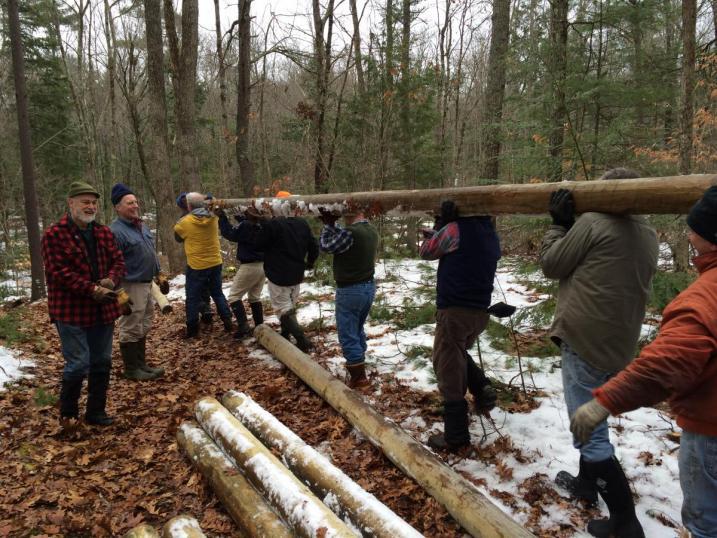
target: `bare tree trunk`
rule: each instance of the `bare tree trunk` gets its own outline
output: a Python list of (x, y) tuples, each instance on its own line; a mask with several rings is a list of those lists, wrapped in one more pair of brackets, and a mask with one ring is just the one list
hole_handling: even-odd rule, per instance
[(182, 0), (181, 28), (182, 32), (181, 46), (176, 32), (174, 6), (171, 0), (164, 0), (164, 17), (170, 51), (171, 71), (175, 93), (175, 112), (178, 131), (180, 169), (183, 183), (192, 190), (201, 190), (198, 161), (196, 156), (195, 109), (196, 80), (198, 47), (198, 0)]
[(164, 71), (164, 58), (162, 34), (160, 4), (155, 0), (144, 0), (147, 47), (147, 64), (149, 95), (149, 120), (150, 138), (148, 160), (150, 164), (149, 169), (154, 173), (154, 177), (147, 178), (148, 184), (154, 184), (157, 197), (157, 227), (160, 240), (169, 260), (171, 273), (177, 273), (183, 270), (184, 258), (174, 238), (173, 224), (174, 220), (170, 217), (173, 213), (174, 197), (169, 156)]
[[(321, 8), (319, 0), (312, 0), (314, 31), (314, 50), (316, 85), (316, 109), (313, 115), (313, 123), (315, 147), (314, 188), (317, 193), (328, 193), (329, 170), (327, 164), (327, 157), (325, 148), (326, 142), (326, 119), (328, 102), (329, 78), (331, 67), (331, 48), (332, 40), (334, 0), (329, 0), (325, 13), (321, 15)], [(324, 39), (324, 28), (327, 28), (327, 35)]]
[(250, 53), (251, 39), (250, 18), (251, 0), (239, 0), (238, 5), (239, 35), (238, 82), (237, 95), (237, 114), (236, 125), (237, 133), (236, 144), (236, 156), (238, 161), (241, 191), (246, 195), (251, 194), (255, 181), (255, 175), (254, 166), (250, 156), (249, 145), (249, 124), (251, 104), (250, 97), (251, 89), (250, 85), (251, 65)]
[(356, 0), (349, 0), (351, 14), (352, 18), (353, 28), (352, 42), (356, 73), (358, 90), (360, 95), (365, 95), (365, 85), (362, 61), (361, 45), (361, 41), (359, 23)]
[(216, 46), (218, 65), (218, 73), (219, 89), (221, 109), (221, 121), (222, 137), (225, 143), (220, 145), (220, 162), (221, 182), (223, 186), (228, 192), (238, 179), (236, 176), (235, 155), (233, 145), (234, 136), (230, 133), (229, 126), (227, 104), (226, 69), (226, 55), (223, 43), (221, 25), (219, 0), (214, 0), (215, 16)]
[(393, 0), (386, 0), (385, 15), (386, 36), (385, 49), (385, 62), (383, 76), (383, 97), (381, 100), (381, 114), (379, 130), (379, 141), (378, 145), (379, 157), (379, 190), (384, 190), (388, 172), (389, 151), (390, 125), (393, 101), (394, 90), (393, 67), (394, 26), (393, 9)]
[[(599, 90), (597, 90), (593, 99), (595, 108), (594, 112), (593, 129), (593, 137), (591, 153), (591, 172), (594, 176), (599, 163), (600, 141), (601, 116), (602, 112), (601, 99), (601, 95)], [(596, 72), (595, 76), (599, 88), (603, 74), (604, 53), (606, 46), (604, 35), (603, 6), (602, 2), (599, 2), (597, 27), (598, 29), (598, 40), (596, 66)]]
[(488, 77), (484, 102), (484, 112), (483, 117), (486, 124), (486, 130), (484, 141), (483, 161), (480, 174), (482, 178), (497, 181), (499, 172), (499, 161), (501, 146), (500, 129), (501, 131), (502, 111), (506, 78), (506, 59), (509, 41), (510, 0), (494, 0), (493, 4), (491, 38), (488, 63)]
[(115, 82), (116, 84), (116, 53), (114, 29), (111, 10), (109, 0), (104, 0), (105, 30), (105, 40), (107, 48), (107, 75), (109, 87), (110, 115), (110, 138), (109, 149), (110, 153), (109, 162), (109, 178), (116, 178), (116, 168), (117, 162), (115, 137), (117, 132)]
[(44, 270), (41, 251), (38, 202), (35, 184), (35, 174), (32, 151), (27, 95), (25, 83), (24, 60), (17, 0), (8, 0), (7, 6), (10, 37), (12, 52), (12, 60), (17, 110), (18, 131), (23, 179), (23, 189), (26, 224), (31, 265), (31, 300), (35, 301), (45, 296)]
[(681, 124), (679, 161), (679, 169), (682, 174), (687, 174), (691, 172), (692, 166), (694, 105), (695, 68), (696, 0), (682, 0), (682, 39), (683, 47), (682, 80)]
[(549, 177), (550, 181), (558, 181), (562, 179), (562, 159), (566, 118), (565, 86), (567, 63), (568, 11), (568, 0), (552, 0), (550, 11), (550, 41), (551, 45), (550, 54), (553, 111), (551, 119), (552, 123), (549, 141), (550, 166)]

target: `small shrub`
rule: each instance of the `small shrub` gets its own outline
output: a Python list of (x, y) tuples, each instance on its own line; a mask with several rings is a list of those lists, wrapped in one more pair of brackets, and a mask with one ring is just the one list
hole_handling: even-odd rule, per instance
[(395, 313), (394, 309), (390, 308), (383, 300), (376, 300), (373, 304), (370, 313), (370, 318), (375, 321), (380, 322), (387, 322), (391, 321), (394, 317)]
[(42, 407), (53, 406), (58, 400), (58, 396), (52, 392), (48, 391), (44, 386), (40, 386), (34, 391), (33, 398), (33, 402), (36, 407)]
[(12, 345), (16, 343), (24, 343), (30, 341), (32, 337), (19, 330), (22, 324), (18, 310), (12, 310), (4, 314), (0, 314), (0, 339), (5, 341), (6, 345)]
[(436, 307), (434, 303), (428, 302), (421, 305), (417, 305), (409, 298), (404, 298), (404, 312), (402, 318), (397, 320), (398, 326), (402, 329), (412, 329), (422, 325), (434, 323), (436, 314)]
[(421, 358), (430, 357), (432, 354), (432, 348), (427, 346), (419, 345), (408, 347), (404, 355), (409, 359)]

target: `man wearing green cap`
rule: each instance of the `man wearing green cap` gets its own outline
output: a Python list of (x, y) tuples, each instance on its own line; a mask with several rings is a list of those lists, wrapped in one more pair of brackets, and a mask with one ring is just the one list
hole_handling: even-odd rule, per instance
[(99, 194), (90, 184), (76, 180), (70, 186), (67, 199), (68, 211), (59, 221), (46, 229), (42, 239), (42, 251), (48, 291), (48, 307), (50, 318), (57, 328), (65, 361), (60, 394), (60, 422), (67, 427), (72, 426), (79, 419), (79, 399), (84, 379), (88, 378), (88, 393), (85, 420), (88, 424), (107, 426), (114, 420), (106, 414), (105, 407), (110, 376), (112, 341), (114, 322), (120, 315), (115, 288), (125, 274), (124, 261), (109, 227), (95, 223)]

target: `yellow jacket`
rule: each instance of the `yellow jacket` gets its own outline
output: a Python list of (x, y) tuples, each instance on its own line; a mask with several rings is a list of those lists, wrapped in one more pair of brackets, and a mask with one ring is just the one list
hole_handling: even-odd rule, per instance
[(222, 264), (219, 239), (218, 218), (210, 214), (204, 209), (199, 209), (184, 216), (174, 225), (175, 235), (183, 241), (186, 256), (189, 267), (195, 270), (202, 270)]

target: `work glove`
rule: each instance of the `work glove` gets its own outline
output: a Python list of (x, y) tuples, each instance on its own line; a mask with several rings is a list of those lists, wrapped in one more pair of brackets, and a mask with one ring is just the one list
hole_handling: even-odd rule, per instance
[(320, 214), (319, 219), (327, 226), (334, 227), (336, 223), (339, 218), (339, 215), (334, 214), (330, 211), (324, 209), (320, 209)]
[(126, 316), (132, 313), (133, 302), (127, 293), (122, 287), (116, 293), (117, 298), (117, 302), (119, 306), (121, 314)]
[(155, 278), (155, 282), (156, 282), (162, 294), (167, 295), (170, 289), (169, 281), (166, 275), (160, 272)]
[(516, 307), (512, 305), (509, 305), (501, 301), (490, 306), (487, 310), (488, 314), (498, 318), (503, 318), (512, 316), (516, 312)]
[(117, 301), (117, 293), (111, 289), (102, 286), (96, 285), (92, 293), (92, 299), (101, 304), (108, 304), (113, 303)]
[(551, 194), (548, 209), (553, 221), (553, 225), (558, 225), (570, 229), (573, 225), (575, 221), (575, 209), (574, 198), (572, 192), (566, 189), (559, 189)]
[(588, 442), (594, 429), (610, 415), (610, 412), (595, 399), (592, 400), (578, 408), (572, 418), (570, 424), (570, 429), (573, 435), (579, 442), (584, 444)]
[(474, 396), (474, 405), (477, 412), (485, 416), (489, 416), (490, 411), (496, 406), (497, 398), (497, 392), (493, 386), (489, 383), (483, 386), (478, 396)]
[(418, 231), (421, 233), (423, 239), (425, 240), (429, 239), (435, 235), (436, 231), (435, 229), (427, 228), (422, 228)]
[(114, 290), (115, 288), (115, 284), (113, 280), (109, 278), (104, 278), (100, 280), (99, 279), (98, 285), (102, 287), (106, 288), (110, 290)]
[(441, 204), (441, 225), (444, 226), (453, 222), (458, 218), (458, 208), (455, 203), (451, 200), (447, 200)]
[(221, 218), (226, 218), (226, 214), (223, 208), (216, 206), (217, 207), (213, 207), (212, 209), (215, 215)]
[(253, 224), (258, 223), (264, 217), (262, 212), (253, 205), (249, 206), (245, 212), (246, 218)]

